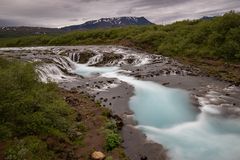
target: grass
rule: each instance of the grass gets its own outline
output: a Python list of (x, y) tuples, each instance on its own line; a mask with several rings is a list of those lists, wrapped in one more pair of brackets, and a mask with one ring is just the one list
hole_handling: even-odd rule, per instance
[[(78, 31), (57, 35), (51, 35), (29, 36), (17, 38), (4, 38), (0, 39), (0, 47), (31, 46), (66, 45), (92, 45), (115, 44), (127, 46), (136, 48), (151, 52), (152, 53), (172, 57), (178, 59), (184, 63), (197, 66), (203, 70), (206, 73), (213, 75), (222, 79), (236, 83), (240, 83), (240, 76), (237, 71), (239, 67), (236, 69), (240, 62), (240, 14), (232, 11), (222, 16), (212, 18), (211, 20), (187, 20), (163, 26), (161, 25), (139, 26), (133, 26), (121, 28), (104, 29), (100, 29), (84, 31)], [(206, 61), (210, 63), (208, 67), (201, 63)], [(219, 65), (212, 64), (211, 62), (220, 62)]]

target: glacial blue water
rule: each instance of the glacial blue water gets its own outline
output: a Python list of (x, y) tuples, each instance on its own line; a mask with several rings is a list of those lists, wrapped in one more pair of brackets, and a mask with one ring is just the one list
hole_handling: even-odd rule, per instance
[(116, 71), (120, 68), (118, 67), (99, 67), (89, 66), (85, 64), (76, 64), (75, 63), (76, 67), (75, 73), (81, 75), (85, 77), (88, 77), (93, 75), (106, 73)]
[(78, 67), (75, 72), (84, 76), (93, 74), (100, 73), (102, 77), (112, 78), (116, 78), (133, 86), (135, 95), (130, 99), (129, 104), (130, 107), (134, 113), (134, 117), (138, 122), (138, 128), (146, 134), (148, 139), (161, 144), (168, 149), (170, 158), (174, 160), (240, 160), (240, 119), (229, 119), (221, 117), (219, 114), (212, 114), (214, 112), (206, 108), (206, 112), (200, 112), (194, 110), (189, 101), (189, 97), (187, 92), (182, 90), (168, 88), (156, 83), (152, 82), (137, 80), (132, 77), (129, 77), (119, 73), (118, 69), (113, 67), (101, 69), (94, 67), (89, 67), (85, 65), (85, 67)]

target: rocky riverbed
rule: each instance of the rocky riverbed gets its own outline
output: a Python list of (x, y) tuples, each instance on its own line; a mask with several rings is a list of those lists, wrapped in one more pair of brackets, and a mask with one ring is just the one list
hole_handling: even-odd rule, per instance
[(148, 159), (153, 160), (161, 160), (168, 159), (168, 155), (167, 148), (159, 143), (154, 142), (148, 139), (145, 134), (135, 127), (138, 123), (134, 117), (134, 113), (129, 106), (129, 101), (135, 93), (132, 85), (114, 77), (108, 77), (104, 76), (105, 73), (117, 71), (125, 76), (132, 77), (137, 80), (157, 82), (156, 83), (169, 88), (176, 88), (184, 90), (188, 93), (190, 102), (196, 112), (206, 112), (209, 114), (220, 114), (225, 117), (238, 118), (240, 114), (240, 102), (239, 98), (240, 92), (240, 88), (224, 81), (220, 81), (213, 77), (205, 76), (199, 69), (184, 65), (170, 58), (151, 54), (128, 48), (119, 46), (80, 46), (68, 47), (41, 47), (19, 48), (4, 48), (0, 49), (0, 56), (11, 58), (16, 58), (36, 64), (36, 72), (38, 72), (40, 80), (44, 82), (56, 82), (62, 88), (79, 92), (83, 92), (89, 94), (93, 101), (111, 109), (113, 113), (122, 119), (124, 123), (122, 130), (123, 144), (126, 153), (129, 158), (133, 160), (144, 160)]

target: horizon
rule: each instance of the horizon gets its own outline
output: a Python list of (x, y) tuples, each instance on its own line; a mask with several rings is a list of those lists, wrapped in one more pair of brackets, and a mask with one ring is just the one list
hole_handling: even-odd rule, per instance
[[(192, 19), (184, 19), (178, 20), (171, 22), (163, 24), (158, 24), (151, 21), (145, 17), (143, 16), (128, 16), (112, 17), (104, 17), (97, 19), (89, 20), (84, 22), (80, 24), (68, 24), (64, 26), (58, 27), (54, 27), (40, 26), (36, 26), (24, 25), (8, 26), (2, 26), (0, 25), (1, 28), (14, 27), (26, 27), (41, 28), (59, 29), (66, 27), (85, 24), (85, 23), (93, 21), (101, 20), (102, 19), (106, 19), (121, 18), (127, 17), (140, 18), (142, 17), (146, 19), (150, 22), (154, 24), (152, 25), (166, 25), (175, 23), (180, 21), (191, 20), (196, 20), (200, 19), (204, 17), (215, 17), (224, 15), (224, 14), (229, 12), (233, 10), (230, 10), (226, 12), (221, 14), (222, 15), (218, 14), (220, 15), (210, 16), (206, 15), (198, 18)], [(236, 11), (234, 10), (234, 12), (238, 12)]]
[(128, 16), (135, 17), (144, 17), (154, 24), (167, 24), (187, 19), (191, 20), (194, 19), (198, 19), (204, 16), (218, 16), (230, 11), (231, 10), (240, 11), (240, 0), (210, 0), (212, 1), (204, 0), (200, 1), (194, 0), (175, 0), (171, 1), (165, 0), (151, 0), (147, 1), (141, 0), (133, 0), (129, 1), (125, 0), (121, 1), (113, 0), (71, 0), (67, 1), (61, 0), (54, 0), (50, 1), (46, 0), (37, 0), (33, 1), (29, 0), (0, 0), (0, 27), (15, 26), (28, 26), (37, 27), (58, 28), (71, 25), (78, 25), (91, 20), (103, 18), (120, 17)]

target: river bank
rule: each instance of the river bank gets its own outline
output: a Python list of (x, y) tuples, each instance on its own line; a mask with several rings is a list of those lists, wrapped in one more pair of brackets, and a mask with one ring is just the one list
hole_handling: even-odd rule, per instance
[[(151, 139), (145, 136), (146, 132), (143, 133), (141, 129), (139, 130), (135, 115), (129, 103), (136, 94), (136, 88), (134, 84), (129, 84), (132, 80), (143, 83), (147, 89), (151, 84), (144, 82), (151, 81), (167, 88), (176, 88), (186, 90), (189, 97), (189, 106), (194, 106), (194, 112), (198, 113), (205, 112), (209, 114), (216, 114), (216, 110), (221, 114), (228, 117), (238, 117), (240, 112), (239, 109), (240, 104), (238, 97), (240, 92), (239, 88), (227, 82), (217, 80), (213, 77), (204, 76), (199, 69), (183, 65), (176, 61), (167, 57), (152, 55), (128, 48), (113, 46), (81, 46), (77, 47), (56, 47), (21, 49), (14, 51), (8, 51), (2, 54), (8, 54), (15, 51), (17, 57), (24, 60), (34, 61), (39, 63), (44, 62), (51, 63), (40, 67), (38, 71), (42, 81), (53, 81), (58, 82), (59, 86), (69, 90), (73, 89), (80, 92), (85, 92), (91, 95), (92, 100), (100, 103), (104, 106), (110, 108), (112, 112), (122, 118), (125, 124), (121, 132), (124, 140), (123, 144), (126, 153), (129, 158), (134, 160), (145, 159), (158, 160), (167, 159), (167, 154), (166, 147), (156, 143)], [(89, 56), (89, 52), (93, 53), (87, 62), (88, 67), (84, 65), (77, 66), (80, 68), (74, 68), (74, 64), (66, 58), (59, 58), (59, 56), (67, 56), (74, 62), (78, 62), (82, 55)], [(121, 76), (135, 77), (128, 80), (120, 79), (111, 75), (103, 75), (106, 73), (118, 71), (119, 69)], [(107, 66), (111, 68), (99, 68), (99, 66)], [(119, 56), (108, 56), (115, 54)]]

